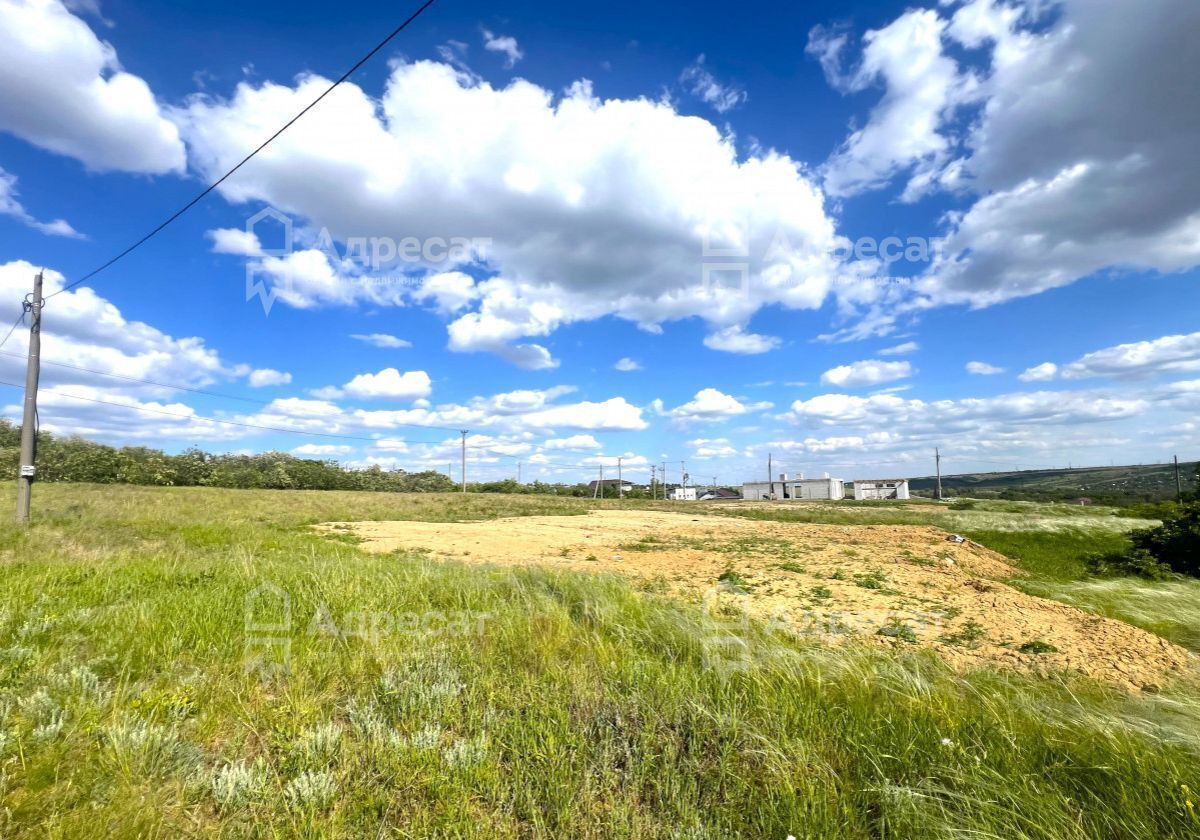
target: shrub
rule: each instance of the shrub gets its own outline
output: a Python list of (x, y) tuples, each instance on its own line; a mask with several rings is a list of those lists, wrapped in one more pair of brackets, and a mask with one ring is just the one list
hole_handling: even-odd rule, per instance
[(1171, 568), (1155, 559), (1148, 551), (1138, 548), (1132, 548), (1125, 552), (1111, 552), (1084, 556), (1084, 562), (1089, 574), (1100, 577), (1116, 577), (1133, 576), (1151, 580), (1166, 580), (1174, 577)]
[(333, 776), (328, 772), (307, 770), (287, 783), (284, 789), (284, 799), (288, 806), (295, 810), (319, 810), (331, 805), (337, 794), (337, 785)]
[(1165, 521), (1158, 527), (1134, 531), (1130, 536), (1135, 551), (1144, 552), (1157, 561), (1167, 566), (1174, 572), (1191, 576), (1200, 576), (1200, 499), (1192, 499), (1179, 506), (1178, 513)]
[(910, 643), (916, 643), (918, 638), (915, 632), (909, 625), (898, 619), (892, 619), (877, 631), (877, 635), (895, 639)]
[(1018, 648), (1021, 653), (1037, 655), (1049, 653), (1057, 653), (1058, 649), (1055, 646), (1040, 640), (1034, 640), (1023, 644)]

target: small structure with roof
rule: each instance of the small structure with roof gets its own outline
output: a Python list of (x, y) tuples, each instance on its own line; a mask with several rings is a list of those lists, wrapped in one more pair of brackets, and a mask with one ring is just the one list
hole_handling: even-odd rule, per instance
[(778, 481), (766, 482), (744, 482), (743, 487), (743, 499), (750, 500), (791, 501), (796, 500), (842, 500), (845, 495), (844, 480), (826, 476), (818, 479), (805, 479), (803, 475), (791, 478), (785, 473), (780, 475)]
[(853, 491), (855, 500), (910, 500), (909, 479), (889, 478), (891, 479), (853, 480)]

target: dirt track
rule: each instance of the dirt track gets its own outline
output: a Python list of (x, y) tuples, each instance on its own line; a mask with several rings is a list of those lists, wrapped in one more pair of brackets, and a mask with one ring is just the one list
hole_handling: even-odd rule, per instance
[[(594, 572), (615, 572), (658, 584), (679, 595), (727, 612), (738, 609), (801, 633), (816, 633), (836, 640), (853, 633), (889, 646), (917, 644), (933, 647), (957, 667), (991, 663), (1028, 670), (1068, 669), (1136, 689), (1154, 689), (1168, 675), (1194, 667), (1189, 652), (1141, 629), (1019, 592), (1001, 581), (1020, 575), (1002, 556), (974, 544), (948, 543), (945, 532), (926, 526), (792, 524), (650, 511), (604, 510), (581, 516), (521, 517), (470, 523), (390, 522), (328, 523), (319, 529), (357, 535), (368, 552), (423, 548), (436, 558), (506, 565), (537, 565)], [(903, 623), (907, 640), (879, 635), (880, 628)], [(1048, 644), (1058, 652), (1023, 653), (1020, 646), (1036, 642)]]

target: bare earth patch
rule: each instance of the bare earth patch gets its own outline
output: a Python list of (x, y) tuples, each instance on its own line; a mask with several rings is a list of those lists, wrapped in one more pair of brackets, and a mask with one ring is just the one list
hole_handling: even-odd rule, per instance
[(958, 667), (993, 664), (1027, 670), (1071, 669), (1098, 679), (1136, 689), (1156, 689), (1167, 676), (1194, 667), (1194, 657), (1184, 649), (1139, 628), (1020, 592), (1002, 582), (1021, 575), (1004, 557), (973, 543), (950, 543), (944, 531), (924, 526), (876, 525), (825, 525), (751, 521), (724, 517), (632, 510), (601, 510), (582, 516), (519, 517), (461, 524), (406, 521), (331, 523), (316, 527), (324, 533), (355, 535), (365, 551), (385, 553), (400, 549), (428, 551), (432, 557), (485, 564), (524, 565), (622, 574), (729, 614), (738, 609), (793, 631), (835, 639), (858, 635), (887, 646), (921, 645), (933, 648)]

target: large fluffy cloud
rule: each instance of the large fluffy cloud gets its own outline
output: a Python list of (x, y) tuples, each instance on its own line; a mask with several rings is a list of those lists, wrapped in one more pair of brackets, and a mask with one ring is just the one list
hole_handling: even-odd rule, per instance
[(934, 10), (910, 10), (887, 26), (864, 34), (861, 64), (850, 74), (842, 74), (839, 57), (847, 42), (846, 33), (819, 27), (811, 32), (807, 51), (820, 59), (829, 81), (843, 92), (860, 92), (877, 82), (883, 82), (885, 93), (862, 128), (853, 131), (823, 168), (825, 186), (832, 195), (848, 195), (887, 184), (896, 173), (915, 168), (915, 175), (905, 195), (915, 194), (928, 177), (928, 173), (944, 165), (952, 145), (941, 129), (947, 116), (971, 94), (971, 79), (959, 73), (956, 63), (943, 52), (942, 41), (946, 23)]
[[(847, 79), (839, 76), (841, 55), (852, 40), (847, 33), (814, 32), (812, 48), (837, 83), (861, 90), (865, 81), (884, 80), (886, 92), (864, 128), (852, 134), (825, 169), (830, 188), (843, 193), (885, 185), (898, 173), (909, 177), (904, 197), (911, 199), (931, 189), (947, 189), (972, 199), (966, 209), (948, 214), (947, 243), (932, 267), (914, 282), (915, 307), (955, 303), (984, 306), (1058, 287), (1111, 267), (1170, 272), (1200, 265), (1200, 169), (1194, 165), (1194, 145), (1200, 133), (1200, 54), (1191, 42), (1200, 25), (1200, 5), (1190, 0), (1122, 0), (1101, 4), (1080, 0), (1009, 2), (971, 0), (910, 12), (866, 38), (861, 69)], [(905, 117), (898, 131), (885, 131), (895, 114)], [(966, 118), (956, 109), (979, 104)]]
[[(453, 273), (462, 280), (395, 294), (393, 299), (431, 297), (450, 318), (451, 349), (501, 352), (529, 368), (556, 364), (542, 340), (564, 324), (615, 315), (652, 330), (667, 320), (699, 316), (713, 327), (711, 346), (743, 353), (769, 349), (774, 340), (743, 331), (753, 313), (770, 302), (793, 308), (816, 308), (828, 297), (837, 269), (834, 225), (824, 212), (822, 195), (795, 160), (771, 151), (740, 157), (731, 138), (703, 119), (682, 116), (662, 101), (601, 99), (582, 81), (560, 96), (521, 79), (498, 89), (445, 63), (396, 63), (380, 100), (347, 83), (321, 104), (319, 118), (300, 121), (221, 190), (233, 202), (266, 201), (330, 231), (338, 244), (356, 237), (466, 238), (491, 241), (483, 252), (434, 265), (422, 260), (402, 267), (412, 272)], [(195, 98), (179, 116), (198, 168), (206, 176), (219, 172), (328, 84), (323, 78), (303, 77), (295, 86), (242, 84), (230, 99)], [(266, 264), (312, 294), (279, 297), (286, 303), (349, 302), (359, 296), (339, 285), (345, 269), (321, 251), (309, 251)], [(746, 272), (727, 286), (704, 266), (730, 262), (715, 252), (735, 254)], [(373, 293), (374, 302), (386, 302), (387, 294)]]
[(167, 119), (145, 80), (122, 69), (113, 46), (101, 40), (59, 0), (0, 0), (0, 56), (0, 128), (42, 148), (78, 159), (91, 169), (152, 173), (182, 172), (186, 153), (175, 125)]

